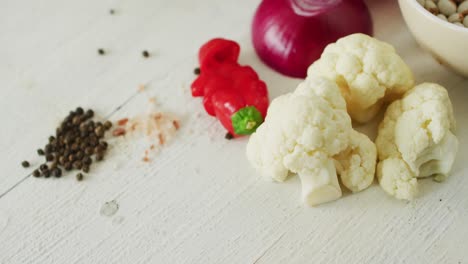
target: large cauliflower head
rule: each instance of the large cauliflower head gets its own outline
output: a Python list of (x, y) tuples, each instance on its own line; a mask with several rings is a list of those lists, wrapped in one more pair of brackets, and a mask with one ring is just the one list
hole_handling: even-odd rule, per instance
[(458, 141), (454, 134), (455, 122), (452, 106), (447, 91), (440, 85), (429, 83), (422, 83), (406, 93), (403, 98), (392, 103), (386, 111), (384, 119), (380, 125), (376, 142), (379, 159), (377, 174), (380, 184), (385, 191), (399, 199), (411, 200), (417, 195), (417, 177), (425, 177), (433, 175), (448, 175), (454, 162), (458, 146)]
[(399, 57), (392, 46), (369, 36), (362, 34), (353, 34), (340, 39), (336, 42), (327, 46), (321, 56), (321, 58), (311, 65), (308, 70), (308, 78), (314, 78), (317, 76), (322, 76), (330, 79), (337, 83), (347, 103), (348, 112), (353, 120), (363, 123), (368, 121), (376, 115), (385, 101), (391, 101), (399, 97), (408, 90), (413, 87), (414, 82), (412, 72), (402, 59)]
[(275, 181), (284, 181), (290, 172), (296, 173), (301, 177), (303, 198), (310, 206), (337, 199), (341, 196), (341, 191), (337, 177), (337, 171), (341, 176), (343, 184), (352, 191), (359, 191), (369, 186), (374, 178), (376, 158), (376, 147), (367, 137), (353, 130), (351, 124), (351, 120), (346, 111), (346, 104), (336, 84), (326, 78), (315, 78), (306, 80), (298, 86), (295, 92), (278, 97), (271, 104), (265, 121), (250, 138), (247, 148), (247, 156), (252, 165), (264, 176)]

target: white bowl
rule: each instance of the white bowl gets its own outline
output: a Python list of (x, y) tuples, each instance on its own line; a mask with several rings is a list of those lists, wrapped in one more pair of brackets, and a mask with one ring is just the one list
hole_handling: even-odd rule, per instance
[(399, 0), (399, 5), (405, 21), (409, 29), (417, 41), (423, 48), (427, 50), (441, 63), (451, 68), (455, 71), (467, 77), (468, 77), (468, 28), (461, 27), (442, 20), (435, 16), (425, 9), (415, 0)]

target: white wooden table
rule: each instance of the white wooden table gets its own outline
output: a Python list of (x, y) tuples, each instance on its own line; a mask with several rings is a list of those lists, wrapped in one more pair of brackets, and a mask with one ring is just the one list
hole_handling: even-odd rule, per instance
[[(468, 156), (468, 81), (448, 71), (418, 47), (402, 20), (395, 0), (369, 0), (374, 19), (376, 36), (393, 44), (415, 72), (418, 82), (435, 81), (447, 87), (454, 104), (461, 146), (452, 176), (441, 185), (427, 179), (421, 182), (422, 196), (414, 202), (406, 203), (389, 198), (376, 183), (365, 191), (316, 208), (304, 207), (300, 200), (300, 183), (296, 178), (281, 184), (265, 183), (251, 169), (244, 155), (246, 138), (230, 141), (224, 140), (224, 130), (215, 120), (204, 113), (200, 100), (191, 98), (189, 90), (198, 47), (209, 38), (220, 36), (238, 40), (242, 47), (241, 63), (252, 65), (268, 84), (272, 98), (294, 89), (299, 81), (281, 76), (264, 66), (255, 55), (250, 40), (250, 21), (258, 1), (174, 0), (88, 0), (74, 1), (52, 0), (0, 0), (0, 165), (0, 263), (468, 263), (468, 168), (465, 160)], [(145, 112), (149, 97), (156, 97), (160, 109), (177, 113), (182, 119), (182, 128), (176, 139), (150, 163), (142, 163), (141, 141), (115, 139), (106, 161), (94, 167), (84, 182), (77, 182), (73, 174), (57, 179), (39, 179), (27, 176), (31, 171), (19, 166), (24, 158), (38, 166), (35, 150), (43, 145), (59, 121), (75, 106), (92, 107), (101, 116), (113, 120)], [(101, 205), (113, 199), (119, 206), (117, 213), (109, 217), (100, 214)], [(145, 60), (140, 53), (146, 49), (153, 55)], [(97, 56), (98, 47), (107, 50), (106, 56)], [(148, 87), (143, 93), (136, 90), (141, 83)], [(116, 10), (114, 15), (108, 14), (111, 8)]]

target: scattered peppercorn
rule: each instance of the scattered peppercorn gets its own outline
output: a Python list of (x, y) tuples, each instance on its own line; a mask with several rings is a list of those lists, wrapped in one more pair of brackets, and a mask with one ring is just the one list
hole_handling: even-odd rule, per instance
[(82, 173), (78, 173), (76, 176), (77, 181), (82, 181), (83, 179), (83, 174)]
[(85, 150), (85, 154), (87, 155), (91, 155), (95, 152), (94, 151), (92, 147), (87, 147)]
[(112, 126), (112, 123), (110, 121), (106, 121), (106, 123), (105, 121), (103, 125), (105, 129), (105, 130), (109, 130)]
[(199, 67), (198, 67), (194, 69), (194, 74), (196, 75), (200, 75), (201, 71)]
[(103, 154), (101, 153), (97, 153), (95, 159), (96, 157), (96, 161), (102, 161), (103, 159)]
[(38, 155), (45, 155), (44, 150), (40, 149), (37, 150)]
[(101, 146), (103, 150), (107, 150), (108, 146), (108, 143), (106, 141), (102, 141), (100, 144), (100, 146)]
[(81, 160), (83, 158), (84, 154), (82, 151), (78, 151), (75, 155), (76, 159)]
[(95, 133), (98, 137), (102, 137), (104, 134), (104, 129), (102, 125), (101, 126), (97, 126), (94, 131)]
[(55, 157), (51, 154), (47, 154), (46, 157), (46, 161), (52, 161), (54, 158)]
[(30, 165), (30, 163), (29, 162), (25, 160), (26, 161), (24, 161), (20, 164), (25, 168), (29, 167)]
[(77, 169), (78, 170), (82, 169), (82, 162), (80, 161), (77, 161), (73, 162), (73, 168)]
[(98, 54), (100, 55), (104, 55), (105, 53), (104, 49), (98, 49)]
[(51, 176), (51, 172), (48, 170), (46, 170), (41, 173), (43, 174), (45, 178), (49, 178)]
[(142, 53), (143, 57), (148, 58), (150, 55), (150, 53), (146, 50), (145, 49)]
[(43, 172), (47, 170), (48, 170), (48, 168), (47, 164), (43, 164), (39, 166), (41, 167), (40, 168), (41, 172)]
[(64, 169), (67, 171), (71, 171), (72, 169), (72, 164), (69, 162), (64, 165)]
[(62, 170), (59, 168), (55, 168), (53, 172), (54, 172), (54, 176), (58, 178), (62, 176)]
[(84, 113), (84, 109), (81, 107), (77, 107), (75, 111), (76, 114), (81, 115)]
[(87, 156), (83, 158), (82, 163), (86, 165), (88, 165), (92, 164), (92, 159), (88, 156)]
[(41, 175), (40, 171), (37, 169), (33, 171), (33, 176), (36, 177), (40, 177)]
[(225, 139), (230, 140), (234, 138), (232, 134), (228, 132), (227, 134), (226, 132)]
[(83, 172), (88, 173), (89, 173), (89, 167), (90, 169), (89, 165), (83, 165), (83, 169), (82, 167)]

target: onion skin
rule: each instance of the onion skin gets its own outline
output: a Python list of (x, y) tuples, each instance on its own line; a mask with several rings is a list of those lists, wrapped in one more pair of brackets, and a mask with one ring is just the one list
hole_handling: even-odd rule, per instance
[[(309, 66), (318, 59), (326, 46), (331, 43), (336, 42), (339, 38), (356, 33), (363, 33), (372, 36), (372, 20), (368, 8), (362, 0), (341, 0), (329, 5), (318, 11), (314, 9), (307, 13), (307, 4), (325, 1), (309, 0), (263, 0), (255, 14), (252, 26), (252, 38), (255, 50), (264, 63), (282, 74), (292, 77), (305, 78)], [(307, 3), (301, 7), (301, 2)]]

